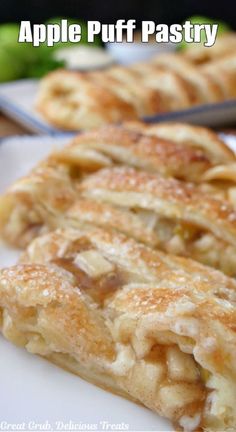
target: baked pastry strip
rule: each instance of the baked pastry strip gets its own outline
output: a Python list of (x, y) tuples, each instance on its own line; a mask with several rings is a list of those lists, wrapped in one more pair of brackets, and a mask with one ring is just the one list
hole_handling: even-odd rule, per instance
[[(182, 179), (197, 182), (203, 184), (203, 188), (208, 189), (210, 193), (229, 200), (234, 207), (236, 206), (235, 184), (236, 176), (235, 154), (219, 137), (218, 135), (208, 128), (181, 123), (168, 122), (156, 124), (149, 124), (135, 121), (133, 122), (125, 122), (123, 125), (124, 128), (135, 132), (139, 132), (146, 136), (148, 135), (155, 136), (162, 140), (169, 140), (178, 144), (183, 148), (189, 148), (201, 150), (211, 163), (214, 166), (208, 169), (198, 177), (193, 175), (192, 178), (189, 176)], [(181, 179), (182, 176), (172, 173), (171, 176)]]
[[(81, 208), (81, 220), (86, 217), (86, 207), (90, 214), (96, 214), (99, 204), (79, 201), (80, 193), (76, 186), (84, 176), (105, 167), (114, 167), (122, 165), (126, 165), (152, 173), (159, 173), (167, 177), (173, 176), (184, 180), (190, 180), (201, 184), (201, 190), (218, 198), (231, 200), (235, 203), (235, 186), (234, 165), (230, 162), (235, 160), (235, 156), (214, 133), (206, 129), (187, 125), (178, 124), (146, 126), (142, 123), (127, 123), (123, 126), (110, 126), (78, 135), (65, 149), (59, 151), (55, 150), (50, 156), (41, 163), (26, 177), (16, 182), (0, 199), (0, 229), (3, 237), (9, 242), (16, 246), (24, 247), (41, 229), (44, 225), (56, 227), (55, 221), (76, 202), (75, 209)], [(130, 235), (141, 241), (145, 239), (149, 242), (148, 229), (153, 237), (151, 244), (157, 244), (156, 237), (136, 215), (127, 213), (121, 216), (123, 209), (111, 209), (108, 202), (106, 214), (110, 214), (110, 221), (120, 219), (127, 235), (130, 226)], [(218, 169), (224, 170), (225, 176), (216, 175)], [(219, 160), (223, 160), (225, 165), (219, 165)], [(202, 183), (205, 177), (209, 184)], [(99, 219), (103, 219), (103, 214), (99, 215)], [(139, 229), (141, 223), (143, 230)]]
[[(96, 131), (79, 135), (64, 149), (53, 153), (52, 157), (58, 162), (68, 164), (72, 167), (91, 171), (103, 166), (127, 165), (153, 173), (160, 173), (165, 176), (191, 181), (202, 184), (204, 189), (209, 189), (210, 193), (231, 201), (235, 205), (231, 189), (235, 187), (235, 178), (232, 174), (235, 161), (235, 155), (213, 131), (204, 128), (177, 123), (149, 125), (137, 122), (131, 122), (118, 126), (107, 126)], [(220, 165), (227, 174), (225, 178), (214, 175), (214, 168)], [(208, 187), (204, 184), (208, 182)]]
[(165, 176), (190, 181), (201, 184), (203, 190), (218, 198), (229, 200), (232, 205), (236, 208), (235, 180), (235, 154), (211, 129), (180, 123), (168, 123), (150, 124), (138, 122), (126, 122), (120, 126), (107, 126), (96, 131), (78, 135), (66, 148), (54, 153), (52, 157), (57, 161), (85, 170), (96, 170), (99, 166), (126, 165), (153, 173), (159, 173)]
[[(80, 134), (73, 139), (70, 144), (63, 149), (52, 154), (54, 160), (78, 166), (85, 170), (92, 171), (101, 167), (122, 164), (128, 165), (151, 172), (159, 172), (164, 175), (201, 183), (205, 179), (204, 172), (219, 165), (223, 166), (225, 174), (229, 165), (229, 172), (227, 180), (235, 181), (235, 177), (232, 173), (235, 160), (235, 154), (213, 131), (207, 128), (180, 123), (168, 123), (151, 124), (139, 122), (126, 122), (119, 126), (111, 125), (100, 128), (95, 131)], [(211, 174), (205, 178), (213, 181), (215, 177)]]
[(129, 69), (135, 72), (142, 80), (144, 84), (151, 88), (157, 89), (162, 96), (163, 102), (166, 106), (166, 111), (172, 111), (189, 108), (195, 101), (195, 95), (190, 84), (179, 75), (173, 71), (169, 70), (163, 70), (153, 63), (149, 62), (145, 63), (140, 63), (132, 65)]
[(215, 132), (208, 128), (185, 123), (171, 122), (167, 122), (150, 124), (134, 121), (136, 122), (126, 122), (122, 125), (127, 129), (139, 131), (146, 135), (151, 135), (177, 143), (184, 147), (188, 147), (198, 149), (204, 151), (205, 155), (209, 157), (212, 163), (214, 162), (217, 164), (227, 163), (235, 161), (235, 154), (219, 137)]
[(211, 62), (204, 65), (199, 68), (201, 73), (206, 76), (207, 76), (216, 83), (220, 87), (223, 94), (225, 100), (235, 99), (236, 95), (236, 53), (235, 51), (230, 54), (224, 57)]
[[(120, 122), (125, 120), (142, 118), (156, 114), (190, 107), (198, 104), (213, 103), (235, 98), (236, 93), (235, 68), (235, 37), (228, 35), (230, 49), (225, 51), (229, 56), (218, 56), (219, 60), (214, 61), (198, 66), (185, 55), (180, 53), (162, 54), (148, 62), (135, 65), (131, 67), (112, 67), (104, 71), (83, 73), (61, 70), (50, 73), (42, 79), (36, 103), (36, 107), (47, 120), (56, 126), (71, 130), (91, 129), (106, 124)], [(212, 48), (205, 49), (210, 53)]]
[(61, 366), (102, 387), (143, 404), (175, 423), (177, 430), (192, 431), (233, 431), (236, 425), (235, 362), (236, 349), (235, 324), (236, 282), (220, 273), (186, 259), (177, 258), (154, 251), (121, 235), (94, 229), (87, 231), (61, 230), (38, 238), (32, 243), (22, 257), (20, 264), (0, 271), (0, 290), (1, 330), (4, 336), (15, 344), (26, 347), (29, 352), (41, 355)]
[[(137, 124), (137, 130), (130, 130), (130, 126), (107, 126), (94, 131), (81, 134), (74, 138), (69, 146), (52, 154), (52, 158), (58, 162), (67, 164), (91, 171), (95, 168), (101, 167), (119, 165), (127, 165), (153, 173), (158, 172), (165, 176), (171, 176), (196, 182), (201, 182), (202, 174), (216, 165), (213, 159), (204, 149), (194, 148), (172, 140), (163, 138), (146, 133), (146, 130), (139, 131), (139, 124)], [(218, 143), (216, 140), (216, 147)]]
[(220, 86), (216, 83), (209, 77), (203, 74), (185, 57), (178, 53), (166, 53), (161, 55), (154, 57), (151, 61), (162, 69), (174, 71), (176, 73), (181, 77), (187, 81), (192, 88), (192, 91), (195, 97), (194, 104), (202, 104), (212, 102), (217, 102), (222, 101), (223, 95)]
[[(121, 167), (101, 170), (97, 173), (87, 177), (78, 185), (79, 195), (90, 201), (96, 201), (114, 206), (120, 211), (124, 210), (124, 218), (127, 212), (132, 213), (142, 221), (146, 231), (149, 230), (153, 237), (152, 243), (168, 252), (191, 257), (206, 264), (219, 268), (227, 273), (235, 275), (236, 253), (236, 213), (233, 208), (228, 202), (212, 197), (192, 184), (178, 181), (174, 179), (168, 179), (129, 168)], [(75, 205), (67, 212), (68, 218), (72, 217), (74, 222), (83, 218), (83, 211)], [(103, 217), (104, 225), (108, 223), (108, 218)], [(102, 216), (98, 216), (98, 223), (101, 223)], [(95, 209), (93, 223), (96, 223)], [(109, 222), (112, 223), (112, 216)], [(122, 229), (123, 224), (119, 227)]]
[(59, 214), (63, 213), (72, 206), (78, 194), (77, 194), (66, 166), (57, 164), (57, 167), (48, 160), (38, 166), (28, 175), (16, 181), (0, 199), (0, 229), (1, 237), (8, 243), (16, 247), (23, 248), (36, 236), (50, 225), (50, 221), (55, 219)]
[(168, 110), (168, 106), (158, 88), (153, 88), (147, 85), (140, 79), (139, 75), (127, 68), (117, 66), (106, 70), (102, 75), (100, 71), (88, 73), (88, 76), (94, 84), (98, 84), (112, 91), (125, 101), (126, 101), (133, 106), (139, 118), (141, 117), (154, 115), (159, 112), (163, 112)]
[(115, 123), (128, 119), (138, 119), (136, 108), (107, 88), (94, 82), (84, 74), (77, 72), (58, 70), (47, 75), (41, 82), (36, 104), (37, 110), (54, 125), (68, 130), (91, 129), (107, 123)]

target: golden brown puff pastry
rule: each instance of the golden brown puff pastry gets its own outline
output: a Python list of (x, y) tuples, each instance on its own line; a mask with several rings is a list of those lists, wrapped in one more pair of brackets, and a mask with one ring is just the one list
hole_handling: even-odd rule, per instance
[[(231, 205), (226, 201), (212, 197), (192, 184), (182, 182), (169, 178), (165, 178), (129, 168), (121, 167), (122, 168), (105, 169), (84, 179), (78, 186), (79, 192), (84, 198), (106, 203), (136, 214), (149, 226), (158, 247), (171, 253), (191, 257), (205, 264), (218, 268), (231, 275), (235, 275), (236, 257), (236, 213)], [(81, 214), (78, 212), (78, 220)], [(93, 223), (96, 224), (96, 217)]]
[[(152, 59), (149, 63), (143, 64), (142, 63), (132, 66), (132, 69), (138, 72), (146, 75), (146, 83), (151, 77), (153, 84), (158, 78), (158, 73), (162, 74), (160, 76), (164, 84), (165, 77), (164, 73), (168, 74), (173, 73), (181, 82), (184, 88), (183, 92), (188, 95), (189, 101), (192, 105), (203, 102), (203, 97), (206, 98), (211, 97), (216, 98), (215, 90), (213, 96), (209, 96), (210, 89), (211, 91), (211, 86), (207, 85), (207, 95), (203, 95), (203, 88), (206, 84), (206, 80), (201, 79), (199, 72), (197, 75), (197, 68), (194, 66), (183, 57), (179, 54), (162, 54)], [(156, 76), (154, 73), (155, 70)]]
[(199, 70), (189, 61), (178, 53), (169, 53), (167, 54), (163, 54), (155, 57), (151, 60), (160, 67), (164, 69), (171, 70), (178, 74), (190, 84), (195, 97), (195, 103), (193, 100), (193, 104), (199, 104), (213, 102), (220, 102), (223, 98), (222, 92), (220, 86), (209, 77), (199, 73)]
[(235, 99), (236, 95), (236, 82), (235, 71), (212, 68), (213, 67), (206, 68), (204, 67), (202, 74), (209, 77), (213, 81), (220, 87), (223, 95), (223, 99), (221, 100), (228, 100)]
[[(236, 163), (231, 163), (224, 165), (219, 165), (209, 169), (203, 175), (202, 179), (209, 184), (209, 181), (213, 185), (217, 184), (217, 189), (220, 185), (221, 190), (228, 201), (236, 208)], [(214, 193), (217, 193), (216, 187)]]
[(115, 206), (112, 204), (80, 197), (76, 200), (74, 204), (70, 207), (66, 213), (58, 215), (55, 219), (50, 221), (50, 228), (66, 227), (70, 227), (75, 229), (88, 228), (92, 226), (96, 226), (104, 229), (107, 227), (132, 238), (149, 246), (158, 248), (159, 243), (157, 235), (154, 235), (151, 217), (140, 217), (140, 214), (137, 214), (124, 207)]
[(177, 430), (192, 431), (233, 431), (236, 425), (235, 361), (236, 349), (235, 324), (236, 282), (222, 274), (189, 260), (177, 258), (154, 251), (120, 235), (94, 229), (90, 231), (61, 230), (36, 239), (29, 247), (20, 264), (0, 272), (0, 290), (1, 330), (4, 336), (15, 344), (26, 347), (29, 352), (41, 355), (61, 366), (98, 385), (142, 404), (175, 423)]
[[(133, 131), (139, 132), (145, 135), (155, 136), (162, 140), (169, 140), (178, 144), (184, 149), (189, 148), (197, 150), (201, 150), (213, 166), (205, 171), (198, 177), (193, 175), (192, 178), (179, 175), (172, 172), (170, 176), (185, 180), (190, 180), (199, 183), (203, 190), (217, 197), (228, 200), (235, 208), (236, 204), (236, 190), (235, 186), (236, 178), (235, 172), (236, 168), (235, 161), (235, 153), (220, 139), (218, 135), (208, 128), (181, 123), (168, 122), (155, 124), (150, 124), (134, 121), (122, 123), (124, 128)], [(163, 170), (158, 171), (166, 175)]]
[(139, 75), (142, 80), (144, 84), (151, 88), (157, 89), (160, 93), (168, 111), (172, 111), (187, 108), (191, 106), (195, 99), (195, 97), (191, 87), (188, 82), (187, 82), (177, 74), (175, 72), (166, 70), (162, 70), (156, 65), (150, 62), (151, 63), (139, 63), (131, 66), (129, 70), (135, 71)]
[(235, 161), (235, 154), (219, 137), (215, 132), (207, 128), (183, 123), (167, 122), (152, 124), (137, 122), (125, 122), (123, 127), (142, 132), (146, 135), (152, 135), (178, 143), (186, 147), (191, 147), (203, 150), (213, 163), (217, 163), (221, 164)]
[[(236, 174), (235, 153), (220, 139), (218, 135), (208, 128), (192, 125), (180, 123), (174, 123), (168, 122), (148, 125), (148, 124), (137, 122), (128, 122), (123, 125), (128, 129), (140, 131), (146, 135), (152, 135), (178, 143), (184, 146), (203, 150), (205, 155), (211, 162), (214, 166), (210, 168), (201, 175), (197, 181), (203, 185), (203, 189), (209, 190), (209, 193), (213, 194), (229, 201), (235, 208), (236, 204), (236, 191), (235, 187), (236, 179)], [(208, 185), (205, 184), (206, 181)]]
[[(65, 163), (78, 168), (91, 171), (103, 166), (123, 165), (127, 165), (150, 172), (159, 172), (163, 175), (177, 177), (186, 180), (201, 182), (203, 173), (214, 166), (215, 164), (211, 162), (211, 158), (206, 154), (205, 149), (195, 148), (176, 142), (146, 133), (146, 128), (140, 132), (139, 125), (142, 130), (142, 125), (137, 124), (137, 130), (132, 130), (130, 125), (118, 126), (113, 125), (104, 127), (96, 131), (80, 134), (72, 140), (71, 144), (63, 149), (53, 153), (52, 158), (61, 163)], [(132, 127), (136, 128), (136, 124), (132, 124)], [(218, 143), (216, 138), (216, 148)], [(147, 125), (147, 132), (149, 128)]]
[[(229, 163), (231, 164), (222, 165), (218, 165), (207, 170), (203, 175), (203, 180), (208, 181), (213, 181), (211, 180), (220, 181), (218, 182), (224, 181), (232, 183), (236, 183), (236, 163)], [(229, 193), (230, 195), (230, 190), (233, 188), (229, 187)]]
[(190, 44), (186, 45), (186, 49), (184, 50), (183, 55), (191, 61), (197, 64), (209, 63), (214, 60), (219, 58), (223, 58), (228, 55), (232, 53), (236, 53), (236, 34), (232, 32), (228, 32), (221, 35), (218, 35), (214, 44), (212, 47), (205, 47), (201, 44)]
[(236, 63), (235, 40), (235, 35), (229, 35), (224, 38), (230, 43), (225, 51), (225, 55), (221, 55), (224, 44), (223, 39), (219, 44), (219, 48), (199, 48), (200, 57), (206, 50), (211, 57), (211, 52), (219, 52), (211, 60), (201, 64), (195, 64), (188, 56), (188, 50), (184, 53), (170, 53), (158, 55), (148, 62), (135, 64), (129, 67), (117, 66), (101, 71), (82, 73), (62, 70), (50, 73), (47, 77), (43, 78), (39, 91), (37, 105), (39, 110), (48, 121), (62, 128), (76, 130), (94, 128), (103, 124), (120, 122), (126, 120), (139, 118), (165, 112), (187, 108), (194, 105), (219, 102), (236, 97), (236, 76), (235, 67)]
[(37, 108), (45, 118), (56, 126), (71, 130), (88, 129), (97, 127), (105, 123), (114, 122), (118, 122), (128, 118), (133, 119), (137, 118), (137, 113), (135, 107), (120, 97), (105, 86), (95, 83), (84, 74), (77, 72), (58, 70), (47, 75), (41, 82), (36, 104)]
[(233, 99), (236, 97), (236, 51), (234, 53), (225, 57), (206, 64), (199, 68), (200, 73), (204, 75), (208, 76), (217, 83), (224, 95), (224, 100)]
[(0, 199), (0, 232), (3, 239), (7, 242), (15, 246), (22, 248), (44, 228), (46, 221), (49, 226), (50, 221), (68, 209), (75, 200), (77, 195), (67, 170), (65, 166), (53, 166), (48, 161), (38, 166), (27, 176), (14, 183)]
[[(76, 173), (76, 169), (87, 171), (96, 170), (101, 167), (123, 164), (154, 173), (160, 173), (165, 176), (171, 176), (179, 179), (191, 181), (201, 184), (205, 191), (207, 186), (209, 193), (231, 201), (234, 206), (236, 205), (235, 194), (235, 179), (232, 175), (232, 168), (234, 164), (228, 164), (229, 160), (235, 161), (235, 155), (214, 132), (208, 129), (179, 123), (156, 124), (150, 125), (137, 122), (129, 122), (119, 126), (107, 126), (95, 132), (88, 132), (80, 135), (67, 147), (57, 153), (53, 153), (52, 158), (57, 162), (68, 164)], [(212, 169), (220, 163), (224, 162), (223, 168), (228, 174), (228, 178), (223, 179), (213, 175)], [(202, 183), (207, 181), (208, 185)]]
[(129, 69), (121, 68), (116, 68), (112, 68), (103, 74), (100, 72), (93, 72), (88, 75), (93, 82), (103, 86), (105, 88), (112, 91), (125, 101), (133, 106), (138, 116), (139, 117), (150, 116), (160, 112), (166, 111), (168, 108), (161, 96), (160, 92), (156, 90), (144, 85), (138, 76), (130, 76)]
[[(145, 116), (157, 113), (157, 112), (172, 111), (172, 110), (185, 108), (191, 105), (192, 103), (193, 96), (191, 87), (183, 79), (173, 72), (163, 71), (154, 64), (150, 63), (140, 63), (130, 67), (115, 67), (108, 69), (104, 75), (114, 78), (126, 88), (126, 87), (133, 91), (137, 103), (142, 106), (143, 113), (140, 115)], [(150, 112), (149, 104), (145, 103), (145, 98), (138, 95), (142, 92), (147, 94), (146, 98), (153, 94), (153, 98), (155, 101), (155, 93), (156, 95), (157, 103), (160, 104), (155, 107), (153, 103), (152, 105), (153, 112)], [(105, 79), (101, 75), (100, 73), (100, 78)], [(120, 90), (123, 86), (119, 86)], [(142, 99), (144, 99), (144, 103), (142, 103)]]

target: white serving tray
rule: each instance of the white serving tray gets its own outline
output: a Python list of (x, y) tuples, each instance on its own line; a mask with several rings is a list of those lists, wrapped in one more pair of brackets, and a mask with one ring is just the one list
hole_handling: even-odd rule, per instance
[[(27, 431), (52, 430), (71, 431), (84, 430), (89, 431), (93, 430), (100, 431), (122, 430), (135, 431), (172, 431), (171, 424), (144, 407), (135, 404), (129, 401), (105, 391), (53, 365), (41, 358), (28, 353), (23, 349), (15, 347), (0, 336), (0, 380), (1, 386), (0, 409), (0, 430), (4, 430), (1, 425), (14, 424), (8, 430), (17, 430), (25, 423), (23, 430)], [(28, 172), (35, 164), (49, 153), (53, 148), (62, 146), (68, 141), (69, 137), (15, 137), (2, 140), (0, 147), (0, 194), (15, 180)], [(0, 267), (15, 264), (20, 252), (0, 244)], [(34, 423), (40, 423), (37, 428)]]
[[(38, 88), (38, 81), (29, 79), (12, 82), (0, 85), (0, 110), (14, 120), (26, 127), (28, 130), (38, 134), (54, 134), (66, 132), (54, 127), (44, 120), (42, 116), (35, 110), (35, 101)], [(160, 114), (151, 117), (145, 118), (148, 122), (171, 121), (181, 121), (213, 127), (229, 126), (236, 123), (236, 100), (232, 100), (221, 103), (203, 105), (184, 110), (173, 112)]]

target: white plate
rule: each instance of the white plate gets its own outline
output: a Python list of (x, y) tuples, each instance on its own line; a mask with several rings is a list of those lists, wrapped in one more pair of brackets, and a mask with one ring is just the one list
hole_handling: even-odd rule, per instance
[[(169, 423), (147, 409), (98, 388), (34, 355), (29, 354), (23, 349), (17, 348), (5, 340), (0, 335), (0, 380), (1, 386), (0, 409), (0, 430), (3, 430), (4, 422), (11, 424), (17, 424), (18, 428), (25, 422), (24, 430), (50, 430), (97, 430), (108, 431), (112, 430), (161, 431), (171, 431), (172, 429)], [(29, 172), (29, 170), (53, 148), (64, 145), (68, 138), (38, 137), (15, 137), (3, 141), (0, 147), (0, 193), (10, 184), (19, 177)], [(0, 260), (1, 266), (7, 266), (15, 263), (19, 252), (0, 246)], [(41, 423), (37, 428), (34, 423)]]
[[(30, 130), (38, 134), (53, 134), (64, 133), (63, 131), (54, 127), (44, 120), (44, 118), (36, 111), (35, 106), (36, 95), (38, 90), (38, 80), (22, 80), (0, 85), (0, 109), (7, 115)], [(197, 106), (189, 109), (167, 113), (160, 114), (144, 119), (149, 122), (172, 121), (184, 121), (190, 123), (199, 124), (211, 127), (217, 127), (231, 125), (235, 125), (236, 117), (236, 100), (226, 101), (226, 102), (211, 104)]]
[(53, 134), (63, 132), (52, 126), (40, 115), (35, 108), (35, 103), (38, 86), (38, 80), (25, 79), (0, 85), (0, 110), (14, 120), (26, 127), (28, 130), (38, 134)]

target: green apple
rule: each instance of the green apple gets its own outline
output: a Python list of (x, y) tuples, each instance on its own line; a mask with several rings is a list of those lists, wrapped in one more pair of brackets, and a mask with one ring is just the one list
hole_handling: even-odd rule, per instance
[(4, 24), (0, 25), (0, 47), (4, 48), (11, 51), (19, 59), (23, 62), (27, 62), (34, 61), (37, 56), (37, 53), (32, 44), (32, 43), (18, 43), (19, 29), (19, 24), (13, 23), (8, 24)]
[[(19, 24), (13, 23), (9, 23), (0, 25), (0, 82), (28, 77), (39, 77), (53, 69), (64, 66), (64, 62), (59, 61), (54, 58), (54, 51), (62, 47), (73, 46), (77, 45), (69, 42), (65, 43), (60, 42), (51, 47), (47, 47), (46, 43), (42, 43), (39, 47), (34, 47), (32, 43), (18, 43), (19, 29)], [(69, 18), (68, 21), (68, 25), (77, 23), (81, 25), (82, 33), (82, 38), (80, 43), (84, 44), (87, 43), (87, 26), (86, 22)], [(46, 24), (61, 23), (61, 18), (52, 18), (46, 22)], [(100, 45), (102, 40), (98, 37), (93, 45)]]
[(22, 77), (23, 75), (24, 68), (21, 61), (17, 58), (14, 54), (0, 46), (0, 82), (8, 81), (18, 79)]
[(19, 25), (15, 23), (11, 23), (7, 24), (1, 24), (0, 27), (0, 44), (9, 45), (16, 44), (18, 40), (19, 30)]
[(50, 71), (60, 67), (62, 67), (66, 64), (62, 61), (58, 61), (51, 58), (43, 61), (42, 59), (37, 63), (31, 64), (28, 69), (27, 74), (28, 77), (35, 78), (39, 78), (43, 76), (49, 72)]

